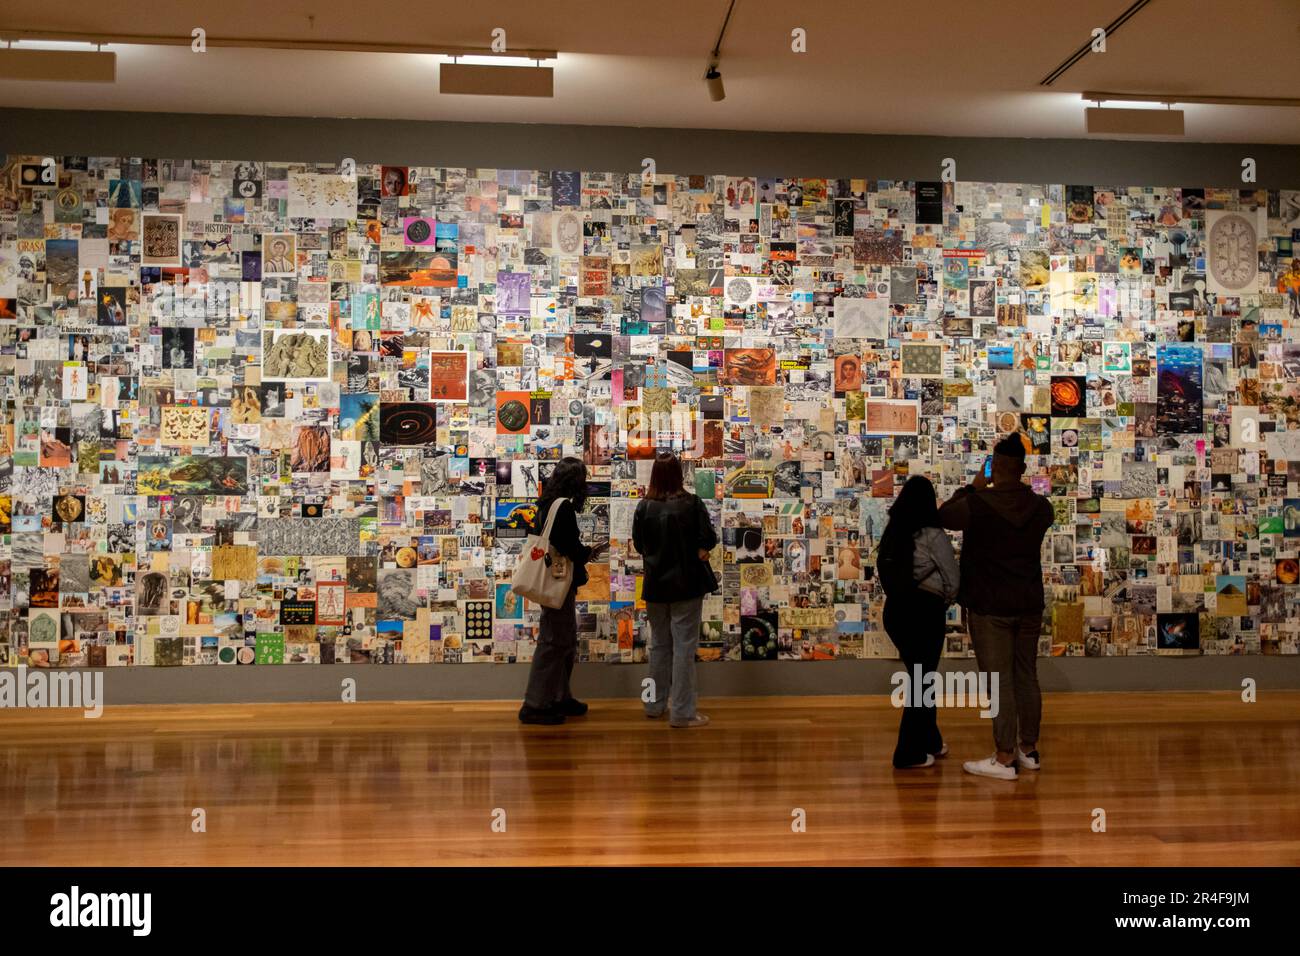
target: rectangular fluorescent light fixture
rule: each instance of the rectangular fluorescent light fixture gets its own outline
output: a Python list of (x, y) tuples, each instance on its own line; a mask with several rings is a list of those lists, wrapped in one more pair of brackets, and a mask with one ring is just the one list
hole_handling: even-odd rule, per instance
[(103, 45), (87, 40), (67, 40), (23, 39), (10, 40), (1, 37), (8, 46), (19, 49), (64, 50), (85, 52), (98, 49)]
[(1167, 110), (1087, 107), (1085, 111), (1085, 125), (1087, 134), (1147, 136), (1184, 136), (1184, 112), (1180, 110)]
[(14, 80), (95, 83), (111, 83), (115, 81), (116, 53), (101, 51), (78, 51), (43, 49), (0, 48), (0, 79)]
[(439, 74), (440, 94), (457, 94), (529, 97), (553, 97), (553, 68), (530, 66), (503, 66), (459, 63), (441, 63)]
[(523, 56), (476, 54), (447, 54), (449, 61), (467, 65), (502, 66), (522, 66), (527, 67), (540, 65), (540, 59), (550, 59), (554, 57), (533, 57)]

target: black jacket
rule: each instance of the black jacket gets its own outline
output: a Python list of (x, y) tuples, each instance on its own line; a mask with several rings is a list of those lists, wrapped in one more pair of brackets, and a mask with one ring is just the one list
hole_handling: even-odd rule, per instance
[[(558, 553), (570, 559), (574, 565), (573, 587), (578, 588), (588, 582), (586, 567), (592, 553), (590, 548), (582, 544), (576, 516), (576, 512), (571, 502), (566, 499), (561, 502), (551, 530), (550, 543)], [(532, 533), (542, 534), (551, 503), (555, 499), (543, 499), (538, 501), (538, 509), (532, 527)]]
[(1009, 616), (1041, 612), (1044, 607), (1043, 573), (1041, 563), (1041, 545), (1044, 534), (1054, 521), (1054, 512), (1048, 499), (1035, 493), (1025, 484), (1011, 489), (975, 489), (970, 486), (960, 489), (939, 510), (939, 521), (946, 529), (963, 531), (960, 568), (962, 574), (958, 601), (970, 611), (983, 615)]
[(698, 556), (699, 549), (711, 550), (717, 545), (718, 539), (704, 504), (698, 496), (690, 493), (663, 500), (643, 499), (636, 508), (633, 523), (633, 544), (644, 559), (643, 599), (650, 602), (668, 603), (693, 599), (718, 590), (717, 578), (709, 564)]

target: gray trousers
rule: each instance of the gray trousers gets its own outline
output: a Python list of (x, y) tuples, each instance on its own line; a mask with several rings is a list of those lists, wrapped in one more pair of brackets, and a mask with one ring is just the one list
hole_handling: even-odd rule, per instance
[(990, 616), (967, 611), (968, 626), (979, 669), (998, 681), (998, 712), (992, 721), (997, 751), (1015, 753), (1018, 743), (1037, 743), (1040, 729), (1042, 702), (1037, 676), (1037, 645), (1042, 623), (1041, 613), (1013, 616)]
[(572, 697), (570, 681), (577, 654), (578, 638), (575, 601), (576, 587), (571, 587), (561, 608), (553, 609), (543, 607), (536, 650), (531, 664), (524, 704), (532, 708), (543, 709), (560, 703)]
[(650, 676), (654, 683), (652, 700), (645, 703), (646, 713), (657, 716), (663, 713), (671, 696), (671, 720), (686, 721), (696, 716), (696, 655), (701, 629), (703, 597), (671, 603), (646, 602), (650, 631), (649, 654)]

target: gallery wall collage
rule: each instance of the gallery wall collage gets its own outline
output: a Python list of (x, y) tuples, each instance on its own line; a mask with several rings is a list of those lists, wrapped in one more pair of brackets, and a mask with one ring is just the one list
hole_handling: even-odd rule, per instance
[[(1033, 489), (1051, 497), (1057, 518), (1043, 546), (1047, 596), (1041, 655), (1297, 654), (1300, 587), (1300, 193), (1287, 190), (812, 179), (28, 155), (0, 157), (0, 664), (41, 666), (510, 662), (532, 658), (540, 611), (510, 594), (507, 583), (540, 485), (562, 455), (587, 461), (591, 496), (579, 524), (596, 554), (578, 598), (581, 660), (643, 662), (647, 635), (630, 521), (657, 449), (677, 449), (723, 536), (712, 560), (723, 586), (705, 605), (701, 660), (824, 660), (896, 656), (879, 623), (883, 596), (870, 571), (890, 504), (908, 475), (929, 475), (943, 499), (971, 479), (1000, 435), (1021, 432)], [(958, 609), (952, 609), (947, 653), (970, 653)]]

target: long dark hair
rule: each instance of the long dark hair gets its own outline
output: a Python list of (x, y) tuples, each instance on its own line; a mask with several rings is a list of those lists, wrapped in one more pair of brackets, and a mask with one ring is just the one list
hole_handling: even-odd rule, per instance
[(657, 456), (652, 469), (646, 497), (651, 500), (664, 500), (685, 494), (682, 470), (680, 462), (676, 456), (670, 452), (662, 452)]
[(538, 504), (539, 524), (543, 522), (551, 504), (557, 498), (570, 498), (576, 512), (582, 512), (587, 499), (587, 470), (585, 464), (577, 457), (564, 457), (556, 466), (549, 476), (543, 481)]
[(889, 520), (882, 534), (879, 549), (882, 558), (887, 556), (897, 561), (901, 567), (911, 567), (914, 550), (914, 534), (922, 528), (938, 526), (937, 494), (931, 481), (924, 476), (914, 475), (907, 480), (894, 503), (888, 510)]

